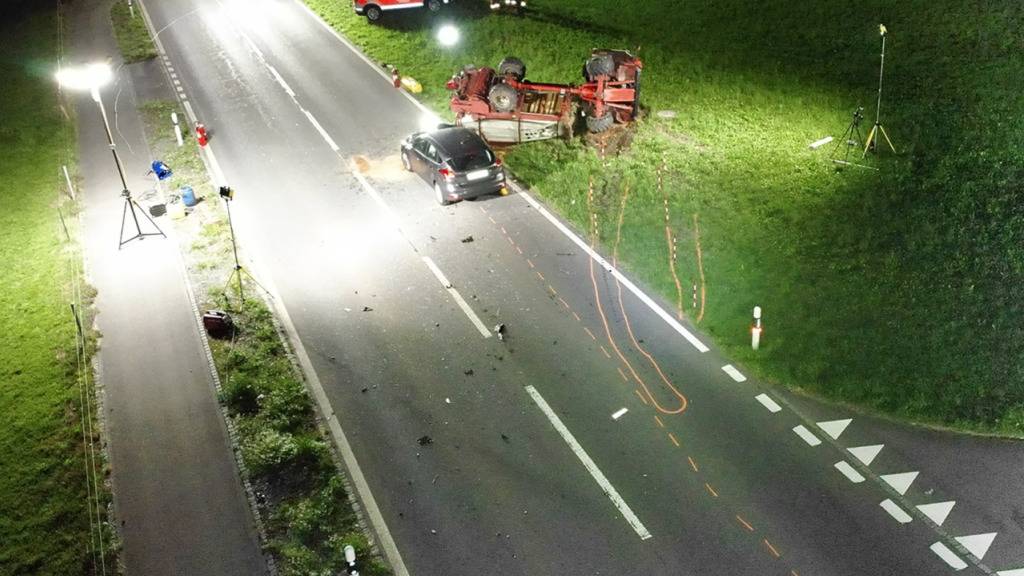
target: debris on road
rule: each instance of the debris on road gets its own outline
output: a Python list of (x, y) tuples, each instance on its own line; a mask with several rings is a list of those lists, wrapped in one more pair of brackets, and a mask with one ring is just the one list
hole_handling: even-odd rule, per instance
[(474, 370), (472, 369), (468, 369), (464, 371), (464, 373), (465, 375), (470, 376), (474, 375)]
[(470, 243), (474, 242), (474, 239), (472, 235), (470, 235), (465, 238), (461, 239), (461, 243)]
[(424, 435), (417, 440), (418, 444), (422, 446), (426, 446), (431, 444), (433, 443), (433, 439), (428, 435)]
[(364, 306), (362, 311), (365, 312), (370, 312), (374, 309), (368, 306)]
[(507, 443), (511, 442), (510, 441), (510, 437), (503, 433), (501, 435), (501, 439)]
[(494, 331), (498, 337), (499, 341), (503, 341), (505, 336), (506, 328), (504, 324), (498, 324), (494, 327)]

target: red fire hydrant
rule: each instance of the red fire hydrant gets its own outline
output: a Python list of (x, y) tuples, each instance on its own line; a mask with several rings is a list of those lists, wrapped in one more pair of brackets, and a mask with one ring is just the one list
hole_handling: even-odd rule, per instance
[(395, 88), (401, 88), (401, 77), (399, 72), (397, 68), (391, 66), (391, 77), (393, 84)]
[(197, 141), (200, 147), (205, 147), (209, 141), (206, 127), (201, 123), (196, 123), (195, 130)]

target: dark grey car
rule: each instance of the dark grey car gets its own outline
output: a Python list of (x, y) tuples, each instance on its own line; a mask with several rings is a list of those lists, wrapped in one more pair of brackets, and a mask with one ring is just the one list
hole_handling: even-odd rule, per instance
[(436, 199), (442, 205), (461, 200), (505, 191), (506, 182), (505, 174), (500, 161), (484, 140), (474, 132), (460, 127), (448, 127), (432, 131), (412, 134), (402, 143), (401, 154), (404, 167), (408, 170), (416, 173), (433, 187)]

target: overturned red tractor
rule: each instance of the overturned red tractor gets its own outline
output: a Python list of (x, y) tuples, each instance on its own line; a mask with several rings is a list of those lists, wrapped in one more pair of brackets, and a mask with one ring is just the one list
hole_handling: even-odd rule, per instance
[(516, 57), (506, 57), (497, 68), (467, 66), (449, 80), (446, 86), (454, 92), (449, 106), (456, 115), (457, 124), (478, 132), (488, 141), (514, 143), (561, 137), (571, 138), (578, 111), (582, 109), (588, 131), (598, 133), (608, 130), (616, 123), (623, 124), (633, 121), (639, 114), (640, 81), (643, 65), (640, 59), (625, 50), (593, 50), (583, 69), (585, 83), (581, 85), (567, 85), (526, 82), (526, 65)]

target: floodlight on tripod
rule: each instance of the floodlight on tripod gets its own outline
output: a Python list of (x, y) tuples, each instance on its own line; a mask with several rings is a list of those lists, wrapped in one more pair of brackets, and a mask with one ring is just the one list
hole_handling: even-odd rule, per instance
[(862, 157), (866, 157), (868, 151), (876, 151), (880, 141), (883, 137), (885, 142), (894, 153), (898, 153), (894, 146), (881, 122), (881, 108), (883, 89), (883, 83), (885, 64), (887, 29), (883, 24), (879, 24), (879, 30), (882, 44), (876, 110), (876, 118), (873, 126), (864, 145), (864, 151)]
[(224, 286), (225, 295), (233, 280), (237, 282), (237, 289), (240, 301), (244, 304), (243, 275), (247, 277), (255, 284), (266, 292), (266, 290), (241, 264), (239, 260), (231, 210), (230, 206), (234, 198), (234, 190), (228, 186), (220, 186), (218, 191), (220, 197), (224, 199), (227, 214), (234, 261), (234, 267)]

